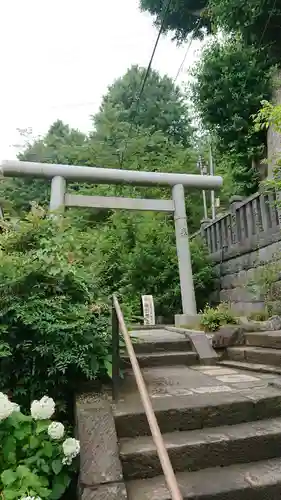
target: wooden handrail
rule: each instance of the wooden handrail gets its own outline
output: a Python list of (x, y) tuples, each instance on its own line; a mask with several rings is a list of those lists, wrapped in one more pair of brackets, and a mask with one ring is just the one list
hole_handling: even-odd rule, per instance
[(154, 441), (165, 478), (167, 486), (170, 492), (172, 500), (183, 500), (171, 462), (156, 418), (148, 392), (143, 378), (130, 336), (128, 332), (120, 305), (116, 296), (114, 294), (113, 299), (113, 305), (115, 309), (121, 331), (123, 335), (126, 346), (131, 363), (133, 372), (135, 377), (141, 400), (143, 404), (153, 440)]

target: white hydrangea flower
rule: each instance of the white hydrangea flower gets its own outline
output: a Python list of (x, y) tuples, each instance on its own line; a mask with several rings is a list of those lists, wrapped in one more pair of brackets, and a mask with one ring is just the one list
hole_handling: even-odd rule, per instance
[(20, 412), (20, 406), (18, 404), (14, 403), (12, 403), (13, 407), (13, 411), (16, 412)]
[(26, 497), (22, 497), (18, 500), (42, 500), (41, 497), (27, 496)]
[(48, 427), (48, 434), (50, 438), (54, 440), (58, 440), (62, 438), (64, 435), (64, 430), (65, 432), (64, 426), (62, 423), (58, 422), (52, 422)]
[(14, 407), (19, 406), (9, 400), (7, 396), (4, 393), (0, 392), (0, 421), (4, 420), (10, 416), (16, 409), (17, 408)]
[(63, 448), (63, 452), (66, 458), (74, 458), (79, 454), (80, 450), (80, 442), (74, 438), (68, 438), (63, 442), (62, 446)]
[(65, 465), (71, 465), (73, 459), (70, 455), (69, 457), (64, 457), (62, 460), (62, 464)]
[(55, 411), (55, 403), (53, 399), (48, 397), (49, 396), (44, 396), (38, 401), (39, 400), (34, 400), (31, 405), (31, 413), (32, 417), (36, 420), (45, 420), (51, 418)]

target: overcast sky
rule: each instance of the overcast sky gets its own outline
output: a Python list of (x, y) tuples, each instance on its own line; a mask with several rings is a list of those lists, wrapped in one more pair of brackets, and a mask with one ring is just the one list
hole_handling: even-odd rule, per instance
[[(97, 111), (103, 94), (114, 79), (121, 75), (133, 64), (147, 66), (157, 34), (151, 15), (139, 12), (138, 0), (31, 0), (1, 0), (0, 5), (1, 28), (0, 33), (1, 55), (0, 116), (0, 159), (15, 158), (15, 150), (11, 145), (19, 143), (17, 128), (32, 127), (35, 135), (43, 134), (57, 117), (86, 132), (90, 126), (89, 116)], [(152, 66), (163, 74), (175, 77), (185, 54), (186, 46), (179, 48), (167, 37), (162, 37)], [(177, 80), (179, 84), (187, 80), (187, 69), (198, 55), (199, 43), (193, 43), (182, 72)]]

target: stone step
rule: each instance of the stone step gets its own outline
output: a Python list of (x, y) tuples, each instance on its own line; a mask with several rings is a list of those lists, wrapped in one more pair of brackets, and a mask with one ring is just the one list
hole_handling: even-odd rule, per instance
[[(281, 453), (280, 449), (281, 435), (281, 418), (240, 424), (236, 425), (182, 432), (175, 432), (162, 435), (175, 472), (188, 471), (194, 471), (212, 466), (226, 466), (234, 464), (257, 461), (279, 457)], [(120, 440), (120, 455), (123, 467), (124, 479), (150, 478), (161, 474), (162, 470), (154, 442), (150, 436), (142, 436), (137, 438)]]
[[(206, 393), (189, 396), (161, 396), (152, 398), (153, 407), (162, 433), (168, 433), (176, 431), (185, 431), (223, 425), (234, 425), (244, 422), (279, 417), (281, 413), (281, 395), (280, 391), (272, 387), (267, 386), (262, 388), (248, 389), (241, 392), (234, 391), (219, 393)], [(116, 429), (119, 439), (150, 435), (150, 431), (145, 413), (140, 401), (137, 400), (118, 402), (113, 408)]]
[(280, 331), (258, 332), (251, 332), (245, 333), (245, 341), (246, 345), (250, 346), (263, 347), (268, 348), (281, 349), (281, 331), (279, 330)]
[(277, 366), (281, 366), (281, 349), (277, 349), (258, 347), (244, 346), (239, 347), (231, 347), (227, 349), (227, 355), (228, 359), (238, 361), (245, 361), (251, 363), (265, 364), (270, 365)]
[(220, 362), (217, 364), (236, 369), (269, 374), (276, 375), (281, 375), (281, 367), (279, 368), (274, 366), (262, 364), (257, 364), (238, 361), (224, 360)]
[[(177, 474), (177, 478), (184, 500), (280, 500), (281, 490), (281, 459), (274, 459), (248, 464), (234, 465), (227, 467), (210, 468), (194, 472), (182, 472)], [(143, 479), (128, 481), (127, 486), (128, 500), (170, 500), (171, 496), (166, 486), (164, 476), (158, 476), (151, 479)]]
[(143, 342), (137, 341), (134, 345), (135, 352), (142, 354), (158, 352), (176, 351), (191, 351), (191, 343), (187, 338), (182, 340), (174, 340), (166, 341), (158, 342), (160, 341), (155, 342), (151, 341), (152, 342)]
[[(166, 351), (168, 352), (163, 352), (147, 353), (137, 354), (137, 359), (141, 368), (148, 367), (170, 366), (183, 365), (190, 366), (196, 364), (198, 361), (198, 357), (196, 353), (191, 351), (186, 351), (172, 352)], [(129, 356), (122, 356), (123, 361), (125, 362), (125, 366), (130, 364)]]
[(191, 344), (189, 339), (184, 335), (179, 333), (166, 330), (162, 328), (163, 329), (139, 330), (141, 331), (135, 330), (130, 333), (137, 340), (134, 344), (134, 348), (136, 353), (148, 353), (174, 351), (172, 352), (185, 351), (191, 351)]

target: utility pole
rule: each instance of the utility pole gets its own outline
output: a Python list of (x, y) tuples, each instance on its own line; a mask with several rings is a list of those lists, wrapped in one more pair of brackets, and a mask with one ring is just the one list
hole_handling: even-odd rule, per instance
[[(197, 164), (197, 168), (199, 168), (201, 176), (207, 173), (206, 168), (203, 164), (201, 155), (200, 154), (198, 160)], [(204, 213), (204, 217), (206, 220), (208, 216), (207, 211), (206, 193), (204, 189), (202, 192), (203, 200)]]
[[(213, 176), (214, 176), (214, 168), (212, 150), (211, 137), (209, 137), (209, 157), (210, 175)], [(216, 215), (215, 202), (215, 194), (213, 189), (211, 192), (211, 207), (212, 219), (215, 219)]]

